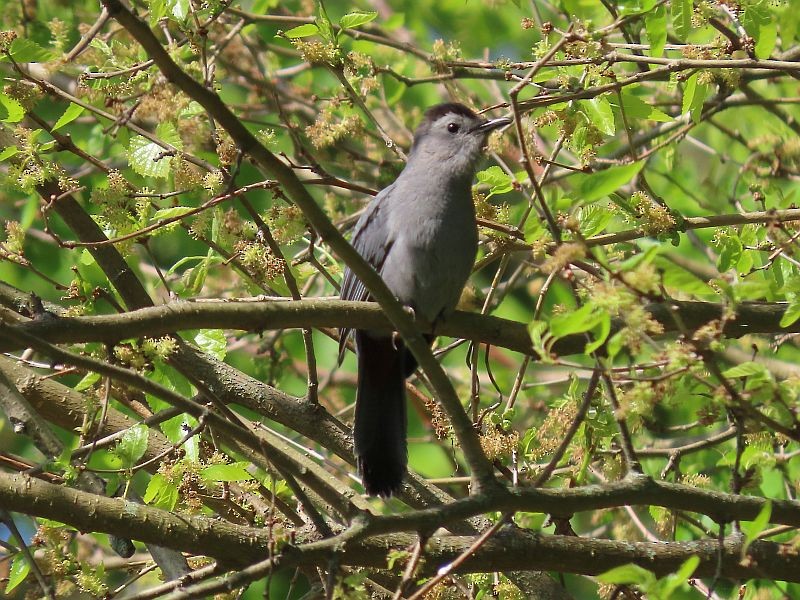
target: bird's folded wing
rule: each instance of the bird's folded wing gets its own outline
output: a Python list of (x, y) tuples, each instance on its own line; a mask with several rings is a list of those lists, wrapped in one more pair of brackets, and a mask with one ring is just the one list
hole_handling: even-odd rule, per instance
[[(356, 250), (380, 275), (386, 259), (392, 247), (393, 237), (388, 229), (388, 216), (389, 208), (388, 203), (393, 185), (390, 185), (378, 194), (355, 225), (351, 242)], [(348, 267), (344, 273), (340, 296), (344, 300), (365, 301), (369, 300), (369, 293), (364, 285)], [(343, 357), (346, 343), (351, 331), (348, 327), (340, 331), (339, 362)]]

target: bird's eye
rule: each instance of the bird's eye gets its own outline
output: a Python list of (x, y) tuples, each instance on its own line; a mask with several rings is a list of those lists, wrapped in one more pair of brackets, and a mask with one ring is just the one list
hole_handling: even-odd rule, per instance
[(458, 132), (460, 128), (459, 124), (452, 122), (447, 125), (447, 129), (449, 132), (454, 134)]

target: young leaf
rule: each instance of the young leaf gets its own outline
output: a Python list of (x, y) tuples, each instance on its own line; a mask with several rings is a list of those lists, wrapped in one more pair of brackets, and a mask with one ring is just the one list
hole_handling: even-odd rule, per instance
[(53, 126), (52, 130), (57, 130), (71, 122), (81, 115), (84, 111), (84, 107), (73, 103), (70, 104), (62, 115)]
[(5, 592), (7, 595), (11, 592), (25, 580), (30, 571), (30, 564), (24, 554), (20, 551), (12, 560), (8, 575), (8, 581), (6, 585)]
[(339, 24), (342, 29), (356, 28), (372, 21), (377, 17), (378, 13), (376, 12), (355, 11), (345, 15), (340, 19)]
[(7, 123), (16, 123), (22, 120), (25, 114), (25, 112), (21, 104), (15, 99), (9, 96), (4, 93), (0, 92), (0, 104), (6, 113), (0, 120), (1, 121)]
[(503, 171), (500, 167), (495, 165), (477, 173), (477, 178), (479, 182), (490, 187), (489, 196), (497, 194), (507, 193), (513, 189), (514, 178)]
[(168, 8), (175, 19), (179, 21), (185, 21), (189, 13), (189, 0), (169, 0), (168, 4)]
[(722, 273), (729, 269), (738, 262), (743, 251), (743, 247), (739, 238), (731, 236), (724, 239), (721, 244), (721, 248), (718, 256), (717, 265), (717, 269)]
[(787, 327), (791, 325), (800, 318), (800, 297), (794, 301), (790, 302), (779, 323), (781, 327)]
[(85, 391), (89, 389), (96, 383), (100, 380), (101, 376), (97, 373), (93, 372), (89, 372), (75, 385), (74, 390), (80, 392)]
[(227, 352), (227, 341), (223, 330), (219, 329), (205, 329), (198, 332), (194, 338), (195, 343), (206, 352), (212, 355), (218, 360), (224, 360)]
[[(171, 162), (167, 151), (160, 145), (140, 136), (135, 136), (130, 140), (128, 155), (130, 166), (140, 175), (159, 178), (165, 178), (169, 175)], [(174, 126), (168, 122), (160, 123), (156, 130), (156, 136), (166, 143), (178, 149), (182, 149), (181, 139)]]
[(606, 208), (595, 204), (585, 206), (581, 207), (578, 216), (580, 226), (581, 234), (586, 238), (593, 236), (604, 230), (615, 214)]
[(174, 509), (177, 503), (179, 496), (179, 489), (163, 475), (157, 472), (151, 479), (143, 497), (143, 501), (147, 504), (170, 511)]
[(47, 62), (53, 58), (53, 52), (44, 48), (27, 38), (23, 37), (19, 37), (13, 41), (9, 49), (9, 53), (13, 60), (18, 63), (41, 62)]
[(123, 468), (129, 469), (136, 465), (136, 464), (146, 451), (149, 437), (149, 430), (147, 426), (140, 423), (129, 428), (125, 433), (113, 451), (123, 464)]
[(562, 338), (566, 336), (591, 330), (600, 323), (607, 314), (592, 304), (586, 304), (576, 310), (557, 315), (552, 318), (549, 325), (550, 333), (557, 338)]
[(318, 15), (316, 21), (320, 34), (325, 40), (337, 46), (337, 37), (334, 31), (333, 26), (326, 10), (323, 2), (318, 2)]
[(708, 90), (708, 85), (698, 83), (698, 74), (696, 73), (689, 77), (685, 84), (682, 105), (682, 113), (690, 113), (692, 120), (697, 124), (700, 120), (703, 104), (707, 96)]
[(157, 210), (151, 217), (151, 222), (154, 223), (162, 219), (169, 219), (182, 216), (191, 212), (196, 209), (191, 207), (177, 206)]
[(245, 468), (248, 463), (244, 462), (238, 462), (230, 464), (217, 464), (206, 467), (201, 471), (201, 475), (204, 479), (212, 481), (243, 481), (255, 479)]
[(288, 38), (293, 39), (306, 37), (319, 34), (320, 32), (319, 27), (314, 23), (307, 23), (293, 28), (285, 32), (284, 35)]
[(749, 546), (757, 537), (761, 532), (765, 530), (770, 521), (772, 506), (771, 502), (767, 500), (755, 519), (749, 523), (742, 524), (742, 531), (745, 536), (745, 541), (742, 548), (742, 558), (746, 555)]
[(687, 582), (694, 572), (699, 564), (700, 560), (699, 556), (695, 555), (684, 561), (675, 573), (666, 576), (659, 581), (660, 586), (654, 591), (652, 595), (662, 598), (671, 598), (676, 589)]
[(691, 29), (691, 20), (693, 13), (693, 5), (692, 0), (673, 0), (671, 3), (673, 26), (675, 33), (681, 40), (685, 40)]
[(667, 28), (666, 11), (663, 4), (645, 15), (645, 25), (647, 34), (650, 44), (650, 55), (654, 57), (658, 57), (662, 56), (667, 37)]
[(7, 147), (0, 152), (0, 162), (1, 162), (17, 154), (20, 150), (14, 145)]
[(609, 570), (597, 576), (598, 580), (604, 583), (622, 585), (626, 584), (643, 585), (652, 585), (656, 580), (655, 574), (635, 564), (627, 564)]
[(602, 96), (598, 96), (589, 100), (580, 102), (586, 111), (587, 116), (595, 127), (607, 135), (612, 135), (616, 132), (613, 112), (608, 99)]
[(617, 190), (618, 188), (627, 183), (639, 172), (644, 165), (644, 161), (639, 161), (632, 164), (609, 168), (590, 175), (582, 176), (582, 180), (579, 187), (580, 199), (586, 203), (595, 201), (608, 195)]
[(730, 368), (726, 370), (722, 373), (724, 377), (732, 378), (758, 376), (763, 376), (768, 373), (764, 365), (750, 361), (747, 361)]
[(755, 47), (755, 53), (758, 59), (767, 59), (773, 52), (777, 38), (777, 23), (773, 21), (759, 26), (758, 40)]
[[(662, 123), (674, 120), (667, 113), (648, 104), (638, 96), (628, 91), (622, 92), (622, 108), (625, 112), (625, 116), (629, 119), (649, 119), (652, 121), (658, 121)], [(619, 100), (613, 96), (608, 100), (612, 106), (618, 106)]]

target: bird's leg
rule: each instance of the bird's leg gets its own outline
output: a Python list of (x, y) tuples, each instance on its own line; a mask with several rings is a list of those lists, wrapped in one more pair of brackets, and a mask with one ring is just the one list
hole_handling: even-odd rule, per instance
[(399, 332), (394, 331), (392, 334), (391, 338), (392, 342), (392, 346), (394, 350), (399, 350), (400, 346), (402, 345), (402, 341)]
[[(404, 312), (406, 312), (412, 319), (416, 319), (416, 313), (414, 308), (410, 305), (403, 305), (402, 307)], [(399, 345), (402, 341), (398, 332), (393, 332), (392, 336), (392, 340), (394, 348), (398, 350)]]

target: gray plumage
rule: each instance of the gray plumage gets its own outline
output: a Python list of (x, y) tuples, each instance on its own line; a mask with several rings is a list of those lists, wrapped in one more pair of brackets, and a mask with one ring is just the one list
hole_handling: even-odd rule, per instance
[[(351, 242), (364, 259), (373, 266), (399, 301), (427, 320), (434, 322), (453, 310), (468, 278), (476, 255), (478, 239), (471, 190), (472, 182), (488, 133), (511, 122), (505, 118), (486, 121), (461, 104), (447, 103), (430, 108), (417, 129), (406, 166), (395, 182), (380, 192), (368, 206), (355, 226)], [(359, 471), (368, 495), (389, 496), (400, 488), (407, 465), (404, 380), (416, 369), (416, 361), (400, 341), (389, 335), (356, 329), (355, 338), (358, 360), (358, 383), (354, 429), (355, 451)], [(369, 300), (369, 295), (362, 283), (346, 269), (340, 297), (347, 300)], [(350, 331), (344, 330), (341, 337), (341, 352)]]

